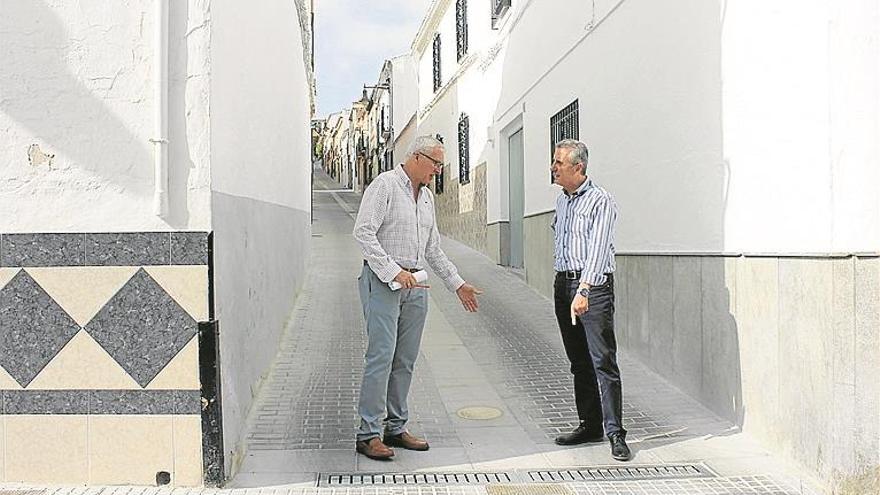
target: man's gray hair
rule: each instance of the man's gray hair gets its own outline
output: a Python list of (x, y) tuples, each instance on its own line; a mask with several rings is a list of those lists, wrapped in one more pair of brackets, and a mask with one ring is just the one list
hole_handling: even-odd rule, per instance
[(436, 148), (444, 148), (443, 143), (433, 136), (427, 135), (423, 135), (415, 138), (409, 146), (406, 155), (406, 159), (418, 153), (427, 153)]
[(569, 150), (568, 157), (569, 162), (573, 165), (580, 163), (584, 163), (584, 172), (585, 174), (588, 161), (589, 153), (586, 144), (578, 140), (572, 139), (565, 139), (558, 142), (555, 147), (561, 149)]

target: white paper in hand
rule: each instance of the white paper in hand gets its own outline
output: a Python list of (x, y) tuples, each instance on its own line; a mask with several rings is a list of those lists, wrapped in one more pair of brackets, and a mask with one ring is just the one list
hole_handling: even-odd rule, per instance
[[(420, 270), (412, 273), (412, 275), (415, 277), (417, 284), (422, 284), (428, 280), (428, 273), (424, 270)], [(401, 284), (394, 280), (393, 280), (388, 284), (391, 290), (398, 290), (402, 287)]]

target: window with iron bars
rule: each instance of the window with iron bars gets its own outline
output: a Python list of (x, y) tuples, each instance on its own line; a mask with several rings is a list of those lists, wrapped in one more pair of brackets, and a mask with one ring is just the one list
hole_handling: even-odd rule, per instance
[(434, 92), (438, 91), (442, 85), (441, 74), (441, 41), (439, 33), (435, 35), (433, 42), (433, 88)]
[(512, 0), (491, 0), (491, 25), (492, 29), (497, 29), (497, 25), (511, 6)]
[[(551, 163), (553, 159), (556, 144), (565, 139), (579, 139), (579, 118), (578, 101), (577, 99), (550, 118), (550, 145)], [(551, 183), (553, 182), (552, 171), (551, 173)]]
[(469, 118), (466, 114), (462, 114), (459, 121), (458, 128), (459, 160), (459, 176), (460, 184), (464, 185), (470, 182), (469, 142)]
[(392, 170), (395, 166), (393, 162), (393, 150), (391, 149), (387, 149), (384, 156), (385, 167), (385, 171)]
[[(444, 176), (446, 168), (445, 166), (441, 169), (440, 173), (435, 175), (435, 182), (434, 186), (435, 194), (439, 195), (444, 192)], [(443, 138), (440, 134), (436, 134), (435, 138), (442, 143), (445, 142)]]
[(468, 49), (468, 34), (467, 11), (467, 0), (456, 0), (456, 24), (457, 46), (457, 61), (461, 61), (466, 56)]

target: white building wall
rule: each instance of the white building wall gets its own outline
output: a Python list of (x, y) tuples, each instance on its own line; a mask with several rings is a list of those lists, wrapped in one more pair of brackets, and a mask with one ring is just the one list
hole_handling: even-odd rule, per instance
[(392, 58), (392, 104), (393, 112), (392, 121), (393, 131), (392, 142), (396, 141), (403, 131), (418, 108), (418, 81), (412, 56), (408, 54)]
[(220, 331), (224, 425), (227, 468), (241, 460), (243, 427), (255, 395), (272, 360), (305, 273), (310, 236), (310, 85), (303, 55), (303, 40), (295, 1), (274, 0), (245, 5), (233, 0), (211, 1), (212, 50), (211, 110), (213, 185), (217, 309)]
[(210, 70), (207, 22), (209, 9), (207, 0), (171, 1), (169, 57), (169, 215), (163, 219), (153, 214), (153, 111), (154, 13), (152, 0), (124, 0), (116, 2), (69, 2), (57, 0), (28, 2), (0, 1), (0, 41), (3, 63), (0, 82), (0, 232), (74, 232), (209, 229), (209, 166), (208, 77)]
[[(752, 2), (729, 3), (725, 12), (715, 2), (678, 2), (672, 6), (633, 0), (598, 5), (595, 15), (575, 1), (528, 2), (504, 22), (493, 71), (499, 71), (501, 91), (496, 104), (494, 133), (521, 117), (525, 128), (526, 184), (526, 215), (552, 210), (558, 188), (548, 183), (549, 117), (577, 98), (580, 105), (580, 135), (591, 148), (590, 174), (615, 195), (623, 211), (617, 237), (618, 249), (632, 252), (719, 252), (808, 253), (877, 251), (880, 246), (880, 223), (877, 130), (878, 95), (876, 21), (871, 2), (853, 0), (845, 10), (826, 2), (767, 6)], [(489, 168), (489, 222), (506, 219), (503, 167)], [(557, 28), (545, 29), (550, 17)], [(613, 14), (604, 19), (602, 7)]]

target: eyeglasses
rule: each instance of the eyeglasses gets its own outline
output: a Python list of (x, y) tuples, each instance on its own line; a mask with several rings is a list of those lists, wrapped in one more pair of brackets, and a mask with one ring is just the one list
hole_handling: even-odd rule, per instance
[(443, 168), (444, 164), (442, 161), (434, 159), (434, 158), (421, 152), (418, 152), (417, 154), (430, 160), (434, 166), (435, 167), (439, 169)]

